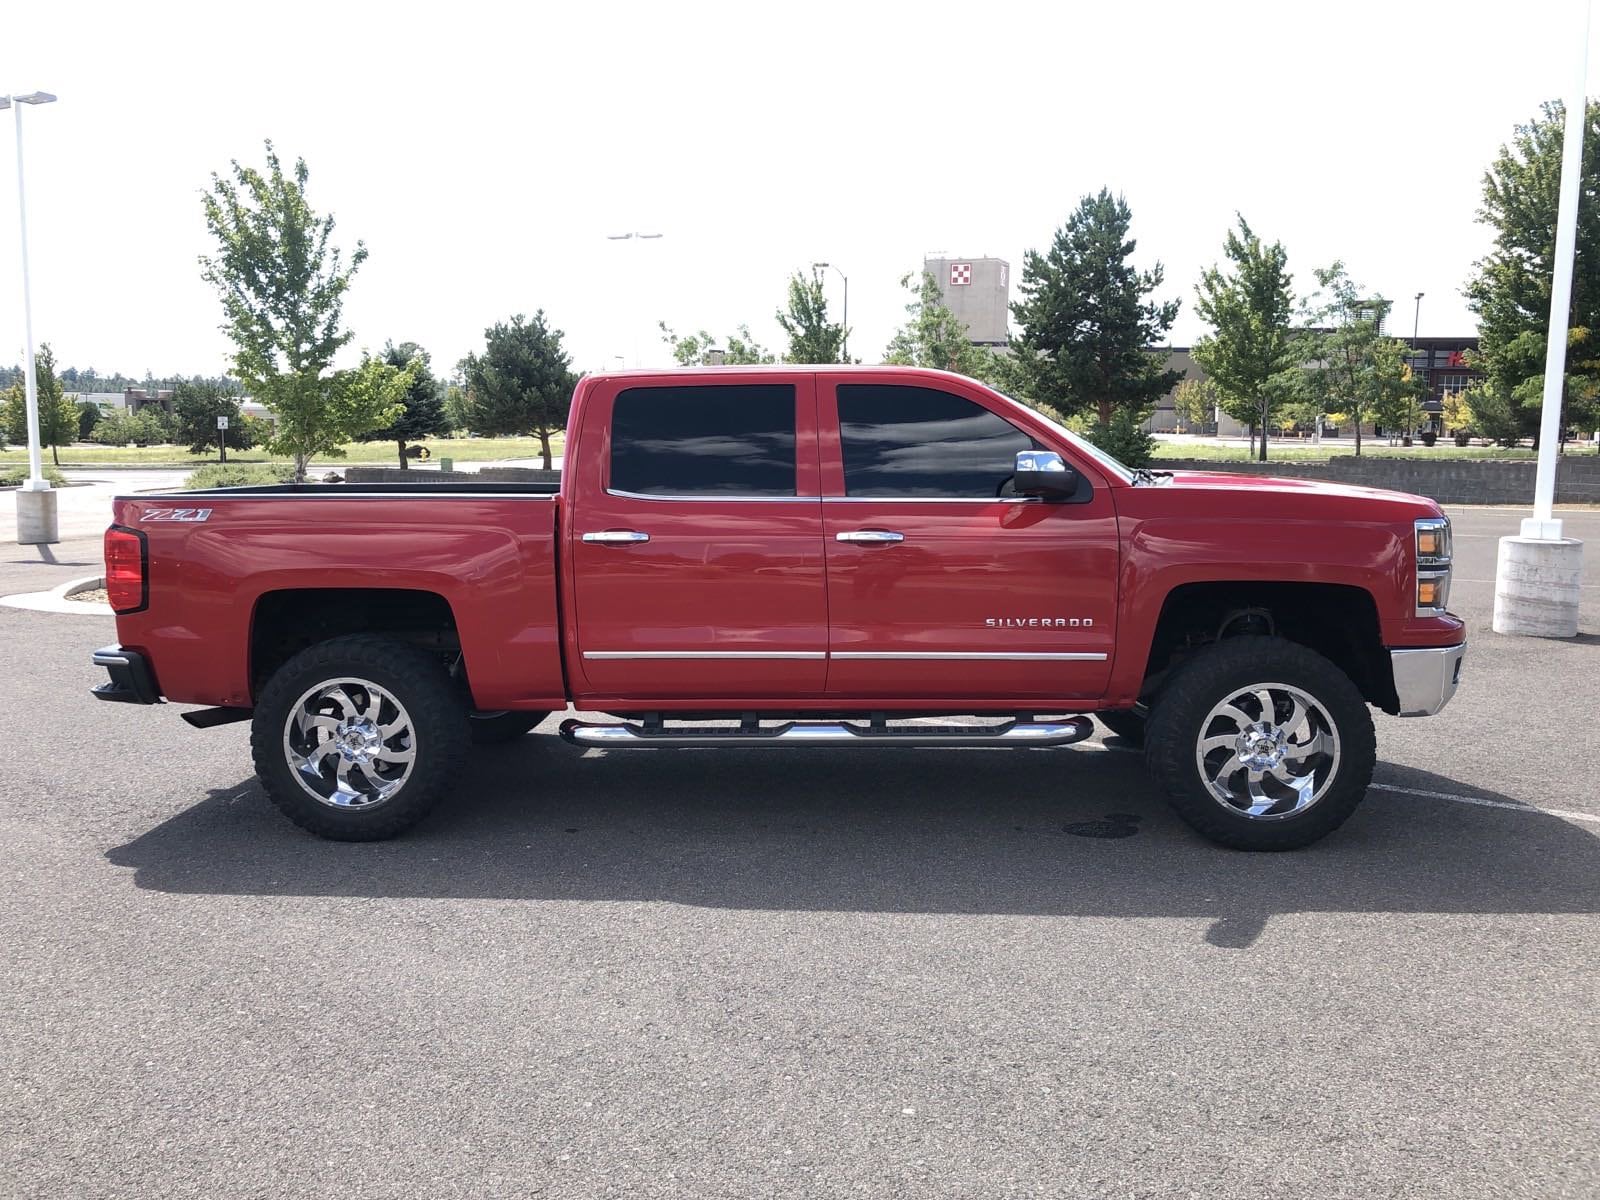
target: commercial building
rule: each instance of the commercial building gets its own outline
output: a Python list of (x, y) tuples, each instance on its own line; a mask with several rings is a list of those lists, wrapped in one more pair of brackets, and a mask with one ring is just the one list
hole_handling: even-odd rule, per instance
[(1010, 269), (1006, 260), (986, 257), (962, 258), (929, 256), (924, 259), (923, 270), (934, 278), (939, 288), (942, 301), (967, 328), (969, 339), (976, 345), (997, 349), (1007, 346), (1010, 309), (1009, 292)]

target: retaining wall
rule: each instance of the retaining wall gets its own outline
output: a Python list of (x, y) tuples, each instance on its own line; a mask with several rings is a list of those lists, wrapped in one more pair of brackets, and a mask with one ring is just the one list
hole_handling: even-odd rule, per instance
[[(1531, 460), (1418, 459), (1383, 456), (1342, 455), (1323, 462), (1270, 461), (1266, 463), (1160, 459), (1152, 464), (1155, 468), (1253, 474), (1330, 481), (1425, 495), (1442, 504), (1532, 504), (1537, 464)], [(1600, 503), (1600, 455), (1558, 457), (1557, 503)]]

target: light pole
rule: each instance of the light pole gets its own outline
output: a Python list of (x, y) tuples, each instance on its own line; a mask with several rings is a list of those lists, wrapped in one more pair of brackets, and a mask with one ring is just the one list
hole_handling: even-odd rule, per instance
[(14, 112), (24, 317), (26, 346), (25, 389), (29, 446), (29, 477), (17, 491), (17, 544), (50, 544), (59, 541), (57, 497), (42, 473), (35, 354), (31, 320), (22, 128), (22, 106), (47, 104), (56, 100), (56, 96), (42, 91), (24, 95), (10, 95), (0, 99), (0, 109), (11, 108)]
[(848, 352), (848, 276), (838, 267), (828, 262), (814, 262), (812, 267), (819, 270), (831, 268), (839, 274), (843, 282), (843, 294), (841, 324), (843, 330), (841, 352), (845, 362), (849, 363)]
[[(607, 240), (618, 242), (644, 241), (661, 239), (664, 235), (658, 232), (652, 233), (630, 231), (622, 233), (606, 235)], [(634, 315), (634, 365), (636, 369), (642, 365), (640, 359), (640, 344), (638, 326), (644, 319), (643, 315), (636, 311)], [(639, 293), (641, 289), (635, 285), (635, 305), (640, 304)]]

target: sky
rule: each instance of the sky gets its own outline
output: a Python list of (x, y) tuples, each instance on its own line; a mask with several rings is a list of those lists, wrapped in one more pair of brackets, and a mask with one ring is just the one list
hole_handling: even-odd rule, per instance
[[(232, 159), (261, 164), (263, 138), (310, 166), (310, 203), (337, 218), (336, 242), (369, 248), (344, 310), (358, 350), (415, 340), (446, 374), (495, 321), (543, 308), (582, 371), (669, 362), (654, 323), (724, 335), (743, 321), (772, 349), (784, 343), (775, 319), (790, 273), (826, 259), (848, 274), (851, 356), (876, 362), (905, 311), (899, 281), (931, 252), (1010, 260), (1015, 290), (1025, 249), (1044, 247), (1084, 194), (1109, 186), (1131, 205), (1139, 266), (1164, 265), (1163, 294), (1184, 303), (1171, 340), (1184, 346), (1205, 332), (1193, 313), (1194, 287), (1238, 213), (1286, 249), (1298, 289), (1313, 287), (1312, 268), (1342, 258), (1356, 280), (1396, 301), (1395, 333), (1409, 333), (1417, 291), (1422, 335), (1471, 335), (1475, 327), (1460, 292), (1490, 236), (1475, 220), (1483, 171), (1514, 128), (1571, 87), (1584, 0), (1297, 3), (833, 3), (434, 3), (56, 3), (9, 4), (0, 20), (0, 92), (53, 91), (60, 102), (24, 111), (34, 336), (53, 344), (58, 364), (133, 375), (218, 374), (229, 366), (219, 304), (196, 263), (210, 248), (199, 197)], [(0, 361), (21, 361), (23, 333), (12, 127), (0, 116)], [(1589, 93), (1600, 91), (1600, 27), (1591, 32)], [(658, 240), (608, 241), (629, 230), (663, 234)], [(829, 271), (826, 286), (836, 312), (842, 283)]]

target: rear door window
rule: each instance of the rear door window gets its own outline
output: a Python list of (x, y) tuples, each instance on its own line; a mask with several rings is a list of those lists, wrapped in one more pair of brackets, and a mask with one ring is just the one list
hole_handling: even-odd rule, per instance
[(792, 384), (630, 388), (619, 393), (613, 405), (609, 486), (613, 491), (652, 496), (764, 497), (796, 495), (796, 393)]

